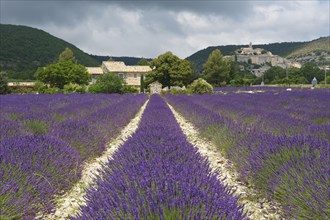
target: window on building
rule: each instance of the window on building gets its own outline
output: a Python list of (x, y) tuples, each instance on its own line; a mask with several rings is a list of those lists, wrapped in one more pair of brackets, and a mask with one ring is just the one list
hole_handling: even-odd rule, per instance
[(134, 77), (135, 78), (137, 78), (137, 74), (135, 72)]
[(118, 73), (118, 76), (123, 79), (125, 78), (125, 74), (123, 73)]

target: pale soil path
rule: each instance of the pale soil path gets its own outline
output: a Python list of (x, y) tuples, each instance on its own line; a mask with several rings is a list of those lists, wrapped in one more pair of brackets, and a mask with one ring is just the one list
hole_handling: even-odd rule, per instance
[(78, 214), (80, 204), (81, 205), (85, 205), (86, 203), (85, 199), (83, 198), (88, 188), (95, 186), (94, 179), (95, 175), (99, 173), (98, 170), (102, 168), (102, 164), (106, 163), (111, 157), (114, 152), (136, 131), (142, 115), (144, 111), (149, 100), (148, 99), (136, 115), (130, 122), (121, 132), (118, 137), (109, 143), (106, 150), (103, 155), (83, 165), (82, 177), (81, 180), (74, 185), (71, 190), (66, 193), (62, 196), (56, 199), (56, 207), (54, 213), (49, 215), (39, 214), (36, 219), (53, 219), (60, 220), (69, 219), (69, 216), (74, 216)]
[(245, 204), (245, 208), (248, 212), (249, 219), (261, 220), (270, 219), (282, 219), (278, 213), (280, 213), (279, 207), (276, 203), (268, 201), (263, 198), (258, 198), (256, 193), (251, 187), (247, 187), (243, 182), (239, 181), (239, 177), (238, 172), (234, 170), (233, 165), (229, 160), (225, 158), (221, 152), (210, 142), (203, 139), (198, 132), (198, 130), (187, 120), (174, 110), (174, 108), (169, 104), (168, 104), (180, 126), (187, 138), (189, 142), (193, 144), (199, 151), (202, 155), (208, 158), (210, 165), (213, 170), (219, 170), (220, 172), (219, 180), (226, 184), (230, 187), (236, 192), (233, 194), (241, 197), (239, 201), (240, 204)]

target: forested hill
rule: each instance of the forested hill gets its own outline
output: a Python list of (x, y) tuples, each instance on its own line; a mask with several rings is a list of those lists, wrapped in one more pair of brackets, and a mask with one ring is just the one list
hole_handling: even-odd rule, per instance
[(31, 79), (36, 69), (41, 66), (54, 62), (62, 51), (67, 47), (73, 51), (78, 63), (87, 66), (96, 66), (100, 65), (100, 62), (81, 50), (75, 46), (63, 40), (53, 36), (46, 32), (38, 29), (25, 26), (16, 25), (0, 24), (0, 32), (1, 36), (0, 45), (0, 65), (2, 70), (8, 72), (11, 78)]
[[(208, 47), (197, 52), (186, 58), (186, 60), (192, 61), (199, 72), (202, 68), (202, 66), (206, 61), (209, 55), (212, 51), (216, 49), (220, 49), (221, 53), (224, 55), (231, 55), (235, 52), (234, 51), (243, 47), (247, 47), (250, 45), (228, 45), (224, 46), (216, 46)], [(303, 47), (307, 42), (285, 42), (281, 43), (261, 44), (253, 45), (254, 48), (262, 48), (273, 53), (274, 55), (278, 55), (284, 57), (285, 57), (294, 51), (298, 49)]]
[[(100, 62), (109, 60), (110, 59), (114, 60), (115, 61), (121, 61), (125, 63), (127, 65), (137, 65), (141, 58), (142, 57), (131, 57), (123, 56), (119, 57), (113, 56), (106, 56), (90, 55), (94, 58)], [(153, 59), (149, 58), (143, 58), (147, 60), (147, 61), (151, 61)]]

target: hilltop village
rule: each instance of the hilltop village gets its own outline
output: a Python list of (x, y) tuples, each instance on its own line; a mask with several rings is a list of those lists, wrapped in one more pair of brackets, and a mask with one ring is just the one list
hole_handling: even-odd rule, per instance
[[(253, 48), (252, 43), (251, 44), (250, 42), (249, 47), (243, 48), (241, 48), (235, 51), (235, 55), (231, 56), (231, 59), (238, 62), (247, 63), (252, 65), (251, 72), (257, 76), (260, 76), (265, 72), (272, 66), (278, 66), (284, 68), (294, 67), (299, 68), (301, 67), (301, 64), (297, 62), (293, 62), (286, 59), (277, 55), (273, 55), (271, 52), (261, 48)], [(243, 66), (240, 68), (244, 68)]]

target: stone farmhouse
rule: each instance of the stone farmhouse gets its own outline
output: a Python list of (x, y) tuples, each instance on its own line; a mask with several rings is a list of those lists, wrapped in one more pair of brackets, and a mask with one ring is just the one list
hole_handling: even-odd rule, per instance
[(103, 61), (101, 67), (86, 67), (89, 74), (91, 74), (92, 78), (92, 83), (95, 83), (96, 79), (98, 76), (109, 72), (117, 74), (120, 77), (124, 79), (127, 84), (127, 85), (135, 87), (139, 89), (140, 89), (141, 81), (141, 77), (152, 69), (148, 66), (135, 66), (125, 65), (125, 63), (120, 61)]

